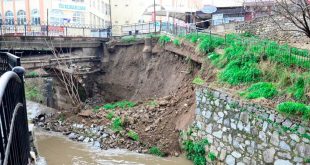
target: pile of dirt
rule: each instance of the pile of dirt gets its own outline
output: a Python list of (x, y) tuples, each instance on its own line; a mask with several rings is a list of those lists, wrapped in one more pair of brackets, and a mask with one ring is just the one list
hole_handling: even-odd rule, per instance
[[(71, 111), (67, 111), (56, 114), (51, 118), (47, 119), (44, 123), (37, 123), (46, 129), (58, 132), (62, 132), (70, 137), (72, 133), (80, 135), (73, 139), (78, 140), (81, 136), (85, 137), (88, 136), (101, 144), (101, 148), (105, 149), (118, 147), (141, 152), (147, 152), (149, 148), (156, 146), (165, 153), (169, 155), (179, 155), (181, 151), (179, 140), (180, 131), (187, 128), (194, 118), (195, 99), (194, 92), (194, 88), (190, 85), (185, 85), (179, 89), (177, 93), (154, 100), (150, 100), (145, 102), (141, 102), (135, 107), (127, 109), (122, 109), (118, 108), (113, 110), (114, 114), (122, 119), (123, 125), (123, 130), (119, 132), (115, 132), (111, 130), (112, 121), (106, 118), (109, 111), (102, 109), (101, 108), (97, 114), (92, 109), (85, 110), (78, 114), (75, 114)], [(104, 131), (100, 134), (108, 134), (105, 137), (88, 135), (84, 132), (85, 128), (90, 128), (94, 126), (104, 126)], [(137, 142), (126, 135), (130, 129), (139, 134), (139, 142)], [(83, 125), (84, 129), (83, 131), (77, 130), (74, 125)], [(156, 103), (156, 105), (150, 105), (150, 101)]]

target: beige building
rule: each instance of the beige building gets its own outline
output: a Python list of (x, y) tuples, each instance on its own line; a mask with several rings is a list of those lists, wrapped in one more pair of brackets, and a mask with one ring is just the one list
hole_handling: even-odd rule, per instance
[[(154, 0), (111, 0), (112, 16), (112, 25), (115, 26), (120, 25), (140, 23), (145, 22), (149, 22), (154, 20), (153, 16), (154, 6)], [(184, 12), (196, 11), (201, 8), (203, 4), (198, 0), (155, 0), (156, 12), (165, 12), (165, 16), (157, 16), (157, 21), (168, 21), (169, 17), (173, 17), (172, 13), (177, 12), (186, 13)]]
[(57, 25), (70, 24), (82, 26), (84, 25), (91, 26), (95, 26), (106, 27), (110, 26), (110, 9), (109, 0), (0, 0), (0, 23), (5, 25), (9, 25), (40, 24), (44, 24)]
[[(154, 4), (154, 0), (111, 0), (112, 16), (112, 24), (117, 26), (118, 25), (132, 24), (144, 22), (149, 22), (154, 20), (153, 16), (152, 16)], [(157, 21), (158, 20), (171, 22), (174, 17), (174, 13), (178, 13), (195, 12), (201, 10), (204, 5), (212, 5), (218, 7), (225, 7), (242, 6), (244, 0), (155, 0), (156, 12), (160, 13), (162, 14), (157, 14)], [(167, 15), (165, 16), (158, 16), (159, 15)], [(164, 14), (161, 12), (165, 12)]]

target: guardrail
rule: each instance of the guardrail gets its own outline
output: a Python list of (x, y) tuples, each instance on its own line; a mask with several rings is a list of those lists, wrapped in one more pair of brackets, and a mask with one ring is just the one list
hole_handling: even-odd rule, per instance
[(22, 25), (18, 24), (4, 24), (0, 25), (0, 35), (3, 36), (51, 36), (72, 37), (88, 37), (109, 38), (111, 35), (111, 28), (107, 28), (103, 26), (98, 26), (82, 24), (50, 24), (42, 22), (40, 24), (36, 24), (26, 23)]
[(0, 52), (0, 69), (1, 73), (0, 82), (0, 135), (1, 139), (0, 152), (0, 165), (25, 165), (29, 164), (29, 156), (30, 152), (28, 128), (28, 122), (27, 118), (26, 105), (23, 80), (24, 70), (20, 65), (20, 58), (9, 53)]
[[(209, 20), (205, 20), (200, 22), (192, 23), (187, 23), (189, 24), (184, 23), (180, 24), (160, 21), (153, 22), (141, 23), (127, 25), (117, 26), (113, 26), (113, 28), (116, 32), (115, 28), (116, 29), (120, 30), (120, 34), (118, 34), (118, 36), (137, 35), (142, 35), (151, 33), (166, 32), (175, 35), (182, 35), (195, 32), (204, 31), (207, 29), (205, 28), (198, 28), (206, 25), (203, 24), (205, 24), (209, 25), (208, 29), (211, 29), (218, 26), (223, 25), (229, 24), (237, 22), (241, 22), (239, 21), (235, 21), (224, 19), (211, 19)], [(115, 36), (115, 33), (112, 35)]]
[[(118, 28), (121, 32), (122, 33), (118, 35), (120, 36), (137, 35), (141, 35), (153, 33), (166, 32), (176, 35), (185, 34), (193, 32), (197, 30), (196, 26), (195, 25), (187, 24), (182, 24), (182, 25), (165, 22), (157, 21), (159, 22), (152, 22), (135, 24), (127, 25), (123, 25)], [(117, 27), (112, 27), (115, 28)]]

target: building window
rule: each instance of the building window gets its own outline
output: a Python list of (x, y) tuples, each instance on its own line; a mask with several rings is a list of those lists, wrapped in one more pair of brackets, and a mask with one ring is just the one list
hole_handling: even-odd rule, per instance
[(17, 21), (18, 25), (22, 25), (26, 24), (26, 12), (23, 10), (19, 10), (17, 13)]
[(84, 13), (80, 12), (75, 12), (73, 15), (72, 19), (74, 24), (80, 24), (80, 25), (84, 24), (85, 20), (84, 22), (85, 19), (84, 16)]
[(40, 18), (39, 11), (37, 9), (33, 9), (31, 12), (31, 24), (36, 25), (40, 24)]
[(11, 11), (7, 11), (5, 14), (5, 24), (10, 25), (14, 25), (14, 19), (13, 12)]
[(57, 9), (53, 9), (50, 13), (50, 22), (48, 23), (55, 24), (63, 24), (64, 22), (64, 15), (62, 11)]

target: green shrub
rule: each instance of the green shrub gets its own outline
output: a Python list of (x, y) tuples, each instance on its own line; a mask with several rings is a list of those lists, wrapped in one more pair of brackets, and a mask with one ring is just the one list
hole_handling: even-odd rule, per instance
[(208, 158), (212, 161), (216, 160), (216, 156), (215, 153), (211, 152), (208, 153)]
[[(293, 94), (294, 98), (298, 101), (302, 101), (306, 99), (305, 92), (305, 81), (303, 77), (298, 77), (296, 82), (294, 83), (292, 87), (288, 89), (288, 92)], [(292, 79), (294, 79), (293, 77)]]
[(255, 35), (253, 33), (249, 32), (245, 32), (241, 34), (241, 36), (248, 37), (254, 37)]
[(180, 40), (178, 39), (174, 39), (173, 42), (174, 45), (179, 47), (180, 46), (181, 46)]
[(136, 42), (137, 40), (138, 39), (134, 36), (125, 36), (121, 38), (121, 42), (127, 43)]
[(144, 37), (147, 38), (154, 38), (159, 39), (160, 37), (160, 35), (158, 34), (148, 34)]
[(109, 112), (106, 116), (107, 119), (112, 120), (115, 116), (114, 112)]
[(124, 109), (127, 108), (131, 108), (137, 105), (136, 104), (136, 103), (128, 101), (124, 100), (126, 101), (121, 101), (113, 103), (106, 104), (102, 107), (107, 110), (118, 108)]
[(57, 117), (57, 121), (58, 120), (62, 122), (64, 122), (66, 118), (66, 116), (62, 113)]
[(207, 37), (211, 37), (205, 33), (190, 33), (189, 35), (188, 33), (185, 37), (185, 39), (191, 42), (192, 43), (197, 43), (201, 41)]
[(206, 54), (210, 52), (213, 52), (215, 48), (217, 48), (219, 46), (224, 44), (224, 39), (219, 37), (213, 36), (209, 37), (211, 36), (205, 36), (206, 37), (202, 38), (202, 40), (198, 45), (198, 50), (202, 53)]
[(100, 106), (95, 106), (93, 109), (94, 114), (95, 113), (98, 113), (100, 110)]
[(205, 82), (201, 77), (197, 76), (197, 78), (196, 76), (192, 82), (193, 84), (200, 85), (204, 85), (205, 83)]
[(158, 103), (157, 102), (153, 100), (153, 101), (148, 102), (147, 104), (152, 107), (154, 107), (158, 106)]
[(205, 151), (205, 146), (208, 145), (209, 145), (209, 143), (207, 139), (202, 140), (197, 142), (191, 141), (193, 140), (188, 140), (184, 141), (182, 146), (186, 153), (186, 157), (194, 162), (194, 165), (204, 165), (206, 164)]
[(164, 154), (158, 147), (154, 146), (150, 148), (148, 152), (150, 154), (162, 157), (165, 156), (165, 152)]
[(161, 35), (163, 36), (160, 36), (158, 43), (159, 41), (160, 45), (164, 45), (170, 42), (171, 42), (171, 38), (170, 37), (166, 35)]
[(130, 130), (129, 131), (127, 134), (128, 137), (135, 141), (139, 141), (139, 137), (138, 133), (134, 132), (136, 131)]
[(210, 61), (214, 61), (218, 59), (219, 59), (220, 55), (214, 52), (208, 54), (208, 59), (212, 60)]
[(25, 83), (25, 95), (27, 100), (29, 100), (37, 102), (43, 102), (44, 97), (42, 93), (36, 85), (34, 84)]
[(119, 131), (123, 130), (123, 125), (122, 121), (120, 117), (117, 117), (113, 119), (112, 122), (112, 130), (116, 132), (121, 132)]
[(254, 84), (246, 90), (245, 94), (244, 94), (246, 98), (250, 99), (254, 99), (262, 97), (269, 99), (273, 98), (277, 93), (277, 91), (273, 84), (272, 83), (264, 82), (261, 82)]
[(284, 103), (280, 103), (277, 107), (277, 110), (280, 112), (290, 116), (291, 115), (295, 115), (302, 116), (305, 120), (309, 120), (310, 118), (310, 108), (305, 105), (305, 104), (293, 102), (282, 102)]
[(261, 72), (257, 67), (257, 64), (252, 62), (250, 62), (243, 63), (240, 61), (232, 61), (226, 66), (222, 72), (220, 72), (219, 77), (221, 81), (227, 82), (232, 85), (238, 85), (244, 83), (249, 83), (256, 82), (260, 80)]
[(27, 78), (28, 77), (38, 77), (39, 75), (39, 73), (35, 71), (30, 71), (32, 72), (26, 73)]

